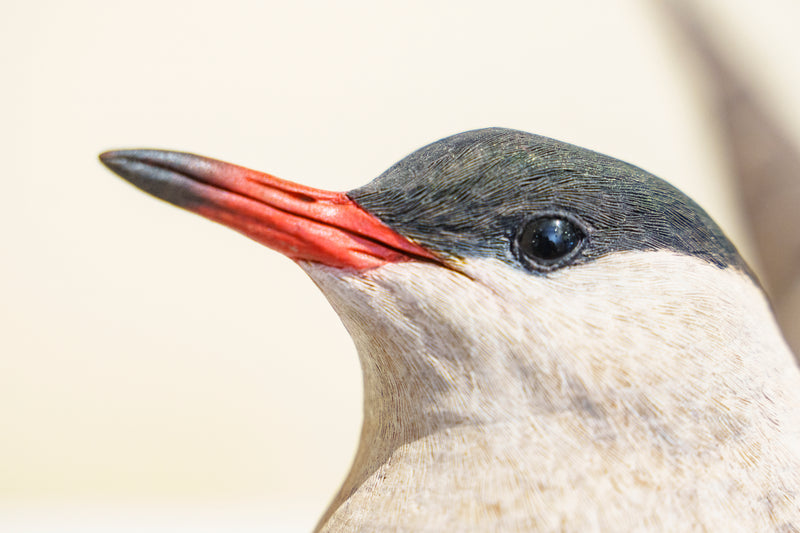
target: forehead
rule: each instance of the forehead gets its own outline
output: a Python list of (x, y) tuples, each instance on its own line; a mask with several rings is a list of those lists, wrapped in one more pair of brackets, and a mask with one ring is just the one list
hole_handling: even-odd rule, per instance
[(437, 141), (407, 156), (370, 183), (348, 193), (351, 198), (395, 230), (435, 252), (454, 257), (490, 257), (514, 263), (510, 242), (520, 225), (538, 215), (566, 213), (579, 219), (589, 230), (589, 241), (575, 261), (585, 262), (619, 251), (644, 250), (667, 250), (699, 257), (722, 268), (733, 267), (750, 273), (733, 246), (706, 213), (688, 197), (664, 181), (634, 166), (598, 153), (552, 139), (513, 130), (493, 128), (463, 133)]

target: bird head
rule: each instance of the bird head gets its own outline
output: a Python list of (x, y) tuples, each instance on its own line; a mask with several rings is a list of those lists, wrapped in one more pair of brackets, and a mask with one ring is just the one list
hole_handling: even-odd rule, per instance
[(359, 350), (365, 385), (365, 434), (404, 441), (459, 425), (577, 414), (585, 419), (602, 419), (616, 409), (648, 416), (661, 410), (679, 418), (709, 400), (710, 391), (723, 395), (745, 376), (759, 376), (781, 364), (769, 360), (774, 347), (759, 344), (765, 320), (773, 328), (768, 306), (749, 268), (723, 233), (697, 204), (666, 182), (633, 165), (572, 145), (519, 131), (495, 128), (467, 132), (437, 141), (407, 156), (367, 185), (344, 194), (317, 190), (244, 168), (185, 153), (142, 150), (107, 152), (100, 158), (114, 172), (153, 195), (228, 226), (294, 259), (317, 283), (340, 316)]

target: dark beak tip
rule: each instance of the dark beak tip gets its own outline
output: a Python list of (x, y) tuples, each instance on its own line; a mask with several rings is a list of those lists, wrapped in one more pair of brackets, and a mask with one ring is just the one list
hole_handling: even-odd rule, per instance
[(104, 166), (115, 174), (127, 181), (143, 189), (145, 183), (151, 180), (159, 171), (158, 167), (149, 165), (146, 159), (142, 155), (143, 150), (110, 150), (102, 153), (98, 155), (99, 160)]
[(115, 170), (126, 156), (127, 151), (123, 150), (114, 150), (101, 153), (98, 157), (101, 163), (111, 170)]
[(126, 179), (129, 179), (133, 168), (142, 164), (147, 165), (157, 158), (152, 154), (159, 155), (158, 151), (153, 150), (133, 149), (125, 149), (123, 150), (112, 150), (101, 153), (98, 157), (101, 163), (110, 170)]

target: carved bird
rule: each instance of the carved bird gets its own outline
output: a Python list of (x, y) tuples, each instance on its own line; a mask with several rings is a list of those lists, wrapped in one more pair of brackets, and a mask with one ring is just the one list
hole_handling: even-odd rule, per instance
[(760, 285), (729, 240), (701, 208), (674, 187), (639, 168), (604, 155), (541, 136), (493, 127), (448, 137), (412, 153), (370, 183), (345, 194), (312, 189), (259, 172), (187, 153), (141, 150), (107, 152), (100, 157), (108, 167), (134, 185), (162, 199), (226, 225), (294, 259), (323, 291), (356, 343), (364, 378), (364, 419), (359, 447), (351, 470), (318, 525), (320, 531), (546, 531), (627, 530), (800, 531), (800, 373), (776, 325)]

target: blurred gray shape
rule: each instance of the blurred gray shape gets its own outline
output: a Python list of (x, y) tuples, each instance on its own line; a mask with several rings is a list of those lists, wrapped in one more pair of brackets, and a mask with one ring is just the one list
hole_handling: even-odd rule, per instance
[(695, 3), (682, 0), (660, 0), (659, 4), (696, 58), (707, 82), (708, 103), (712, 108), (718, 138), (726, 156), (726, 160), (756, 254), (757, 268), (787, 342), (796, 354), (800, 354), (800, 148), (783, 127), (778, 117), (773, 114), (754, 85), (737, 65), (735, 59), (722, 40), (713, 34), (708, 20), (699, 13)]

